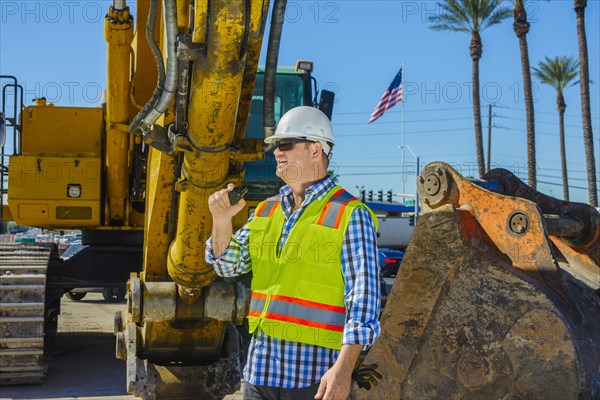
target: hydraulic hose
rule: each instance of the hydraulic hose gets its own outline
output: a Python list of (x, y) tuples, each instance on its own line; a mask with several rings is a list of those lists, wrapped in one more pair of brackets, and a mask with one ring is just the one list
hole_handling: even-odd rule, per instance
[(265, 137), (272, 136), (275, 130), (274, 108), (276, 75), (281, 37), (283, 26), (287, 0), (276, 0), (274, 3), (268, 42), (265, 70), (263, 97), (263, 124)]
[(164, 20), (166, 29), (167, 67), (165, 72), (162, 55), (154, 39), (154, 28), (156, 17), (158, 0), (152, 0), (149, 16), (146, 27), (146, 33), (149, 44), (156, 61), (158, 70), (158, 83), (152, 97), (135, 118), (130, 127), (130, 133), (139, 133), (139, 124), (146, 126), (153, 124), (166, 110), (176, 92), (177, 78), (176, 38), (178, 33), (177, 18), (176, 0), (164, 0), (163, 4)]
[(167, 60), (165, 86), (157, 103), (145, 117), (142, 121), (142, 125), (151, 125), (166, 111), (176, 92), (177, 86), (177, 68), (178, 62), (176, 54), (176, 44), (178, 31), (177, 18), (177, 11), (176, 0), (163, 0), (164, 17), (166, 30), (166, 56)]
[(147, 40), (150, 48), (155, 59), (158, 73), (157, 85), (150, 100), (148, 101), (135, 117), (130, 126), (129, 132), (133, 134), (140, 133), (138, 127), (143, 119), (154, 106), (160, 97), (162, 93), (165, 80), (165, 71), (162, 54), (154, 38), (154, 31), (158, 8), (158, 0), (151, 0), (149, 12), (145, 31)]

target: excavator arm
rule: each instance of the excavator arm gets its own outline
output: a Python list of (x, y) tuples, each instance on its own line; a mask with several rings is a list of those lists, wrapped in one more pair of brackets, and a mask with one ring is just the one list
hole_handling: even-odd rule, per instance
[(128, 311), (117, 315), (117, 356), (127, 361), (127, 387), (129, 392), (145, 399), (190, 398), (219, 399), (240, 388), (240, 338), (234, 325), (241, 325), (246, 311), (246, 288), (237, 281), (217, 279), (212, 267), (204, 261), (205, 243), (211, 232), (211, 218), (207, 205), (208, 196), (229, 182), (240, 184), (244, 175), (233, 167), (237, 164), (262, 157), (262, 147), (256, 139), (246, 139), (240, 133), (245, 131), (269, 1), (260, 0), (238, 1), (195, 1), (192, 8), (173, 0), (162, 0), (162, 9), (157, 10), (158, 2), (150, 2), (149, 16), (162, 13), (163, 21), (156, 22), (164, 33), (163, 50), (165, 70), (161, 83), (150, 100), (135, 117), (129, 129), (134, 138), (141, 138), (149, 147), (146, 218), (144, 244), (144, 263), (141, 273), (129, 281)]
[[(248, 185), (247, 208), (233, 220), (235, 229), (242, 226), (257, 203), (278, 192), (281, 182), (276, 176), (272, 149), (263, 147), (263, 137), (273, 133), (276, 119), (295, 106), (318, 106), (331, 117), (333, 93), (323, 90), (318, 104), (311, 62), (299, 62), (296, 68), (277, 66), (286, 0), (274, 0), (265, 66), (258, 67), (270, 0), (152, 0), (136, 2), (135, 17), (126, 0), (113, 0), (104, 19), (104, 38), (107, 44), (106, 91), (100, 107), (60, 107), (38, 98), (33, 106), (23, 106), (23, 92), (15, 77), (0, 75), (3, 90), (12, 86), (12, 113), (6, 114), (7, 97), (2, 95), (0, 117), (0, 200), (7, 196), (8, 208), (0, 204), (0, 222), (10, 218), (19, 224), (49, 229), (81, 229), (83, 249), (67, 260), (61, 259), (55, 246), (11, 244), (0, 248), (0, 291), (0, 315), (0, 324), (7, 329), (5, 344), (0, 345), (0, 384), (25, 384), (43, 381), (51, 352), (48, 339), (54, 334), (62, 295), (75, 287), (120, 286), (129, 276), (127, 308), (116, 315), (117, 356), (126, 360), (128, 392), (147, 399), (220, 399), (239, 388), (241, 369), (240, 336), (236, 327), (242, 325), (248, 302), (248, 286), (241, 281), (217, 278), (212, 266), (205, 262), (205, 243), (211, 232), (212, 219), (207, 204), (209, 195), (231, 183)], [(11, 156), (4, 145), (5, 127), (11, 129)]]
[[(157, 61), (158, 84), (149, 101), (142, 107), (129, 126), (131, 145), (142, 143), (149, 147), (146, 180), (146, 198), (144, 234), (144, 259), (141, 273), (132, 276), (129, 282), (128, 308), (116, 317), (117, 356), (127, 361), (127, 388), (130, 393), (148, 399), (219, 399), (239, 389), (241, 377), (241, 340), (237, 328), (245, 319), (249, 299), (247, 286), (235, 280), (217, 278), (212, 266), (205, 262), (205, 243), (211, 232), (212, 219), (207, 204), (209, 195), (229, 184), (248, 183), (254, 195), (248, 194), (248, 206), (255, 206), (267, 193), (264, 188), (272, 188), (272, 182), (254, 173), (253, 182), (245, 182), (246, 169), (256, 172), (250, 162), (263, 158), (263, 137), (273, 132), (275, 121), (275, 95), (279, 96), (277, 115), (294, 106), (313, 104), (305, 83), (311, 83), (309, 71), (296, 71), (289, 76), (304, 77), (285, 88), (287, 99), (277, 92), (276, 82), (278, 45), (285, 9), (285, 0), (274, 1), (267, 60), (260, 96), (256, 92), (258, 61), (270, 2), (265, 0), (224, 0), (184, 2), (163, 0), (150, 2), (146, 20), (148, 42)], [(121, 201), (119, 195), (111, 196), (109, 183), (108, 192), (110, 218), (113, 223), (120, 220)], [(253, 100), (262, 96), (262, 124), (256, 129), (257, 115)], [(127, 10), (113, 5), (109, 13), (114, 21), (122, 21), (121, 14)], [(248, 215), (247, 209), (233, 223), (240, 228)], [(118, 203), (113, 213), (113, 197)], [(113, 124), (118, 131), (122, 125)], [(250, 128), (249, 117), (254, 121)]]

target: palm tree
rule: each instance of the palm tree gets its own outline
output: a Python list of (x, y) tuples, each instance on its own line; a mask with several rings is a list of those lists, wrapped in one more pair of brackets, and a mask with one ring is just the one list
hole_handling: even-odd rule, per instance
[(571, 57), (564, 56), (552, 58), (545, 57), (545, 61), (540, 61), (537, 68), (533, 66), (534, 74), (543, 84), (548, 84), (557, 90), (557, 108), (559, 115), (560, 143), (561, 164), (563, 185), (563, 194), (564, 200), (569, 200), (569, 194), (567, 168), (565, 144), (564, 119), (564, 114), (566, 109), (566, 105), (563, 94), (563, 90), (575, 84), (573, 81), (577, 78), (577, 70), (579, 67), (579, 61), (575, 60)]
[(431, 16), (429, 19), (432, 24), (431, 29), (441, 31), (464, 32), (471, 35), (471, 40), (469, 48), (472, 61), (472, 81), (473, 103), (475, 136), (478, 168), (480, 177), (484, 176), (485, 170), (482, 137), (482, 131), (480, 101), (479, 70), (479, 61), (482, 55), (483, 46), (480, 34), (488, 27), (498, 24), (510, 15), (510, 9), (499, 5), (503, 0), (445, 0), (437, 4), (441, 10), (440, 16)]
[(574, 0), (574, 8), (577, 18), (577, 26), (580, 66), (580, 86), (582, 110), (583, 133), (586, 163), (588, 179), (589, 203), (593, 206), (598, 206), (598, 201), (596, 181), (596, 174), (591, 117), (589, 82), (589, 70), (587, 42), (585, 27), (585, 9), (587, 5), (587, 0)]
[(530, 68), (528, 50), (528, 45), (526, 36), (529, 31), (530, 25), (527, 19), (527, 14), (524, 6), (525, 0), (514, 0), (514, 17), (513, 28), (519, 41), (523, 79), (524, 95), (526, 108), (527, 142), (528, 176), (528, 182), (531, 187), (535, 189), (537, 181), (536, 176), (535, 125), (534, 122), (534, 111)]

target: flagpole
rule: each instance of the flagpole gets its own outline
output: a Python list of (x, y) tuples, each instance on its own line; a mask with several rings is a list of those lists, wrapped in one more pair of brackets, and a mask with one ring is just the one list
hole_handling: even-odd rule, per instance
[[(404, 102), (404, 93), (402, 99), (402, 122), (401, 145), (402, 143), (401, 152), (401, 172), (402, 170), (401, 179), (401, 193), (406, 193), (405, 188), (405, 122), (405, 117), (404, 113), (405, 109)], [(403, 61), (401, 66), (402, 74), (401, 84), (402, 85), (405, 80), (404, 62)], [(406, 198), (402, 197), (402, 203), (405, 204), (405, 199)]]

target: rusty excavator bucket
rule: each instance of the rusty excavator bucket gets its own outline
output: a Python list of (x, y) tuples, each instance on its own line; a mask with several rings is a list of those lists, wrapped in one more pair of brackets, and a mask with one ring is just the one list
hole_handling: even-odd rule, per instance
[(595, 399), (600, 399), (600, 216), (594, 208), (587, 205), (556, 200), (531, 189), (508, 171), (499, 169), (488, 172), (483, 181), (474, 183), (464, 178), (447, 164), (438, 162), (427, 165), (419, 178), (418, 187), (422, 210), (394, 286), (382, 315), (382, 335), (367, 354), (364, 364), (377, 363), (383, 376), (378, 385), (368, 391), (354, 387), (353, 392), (356, 399)]

